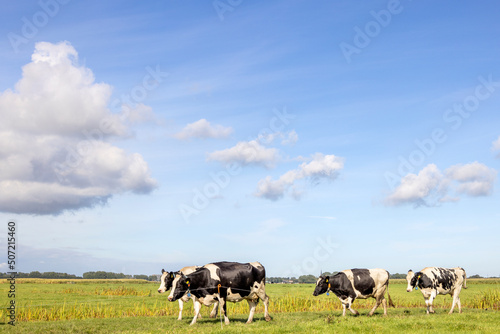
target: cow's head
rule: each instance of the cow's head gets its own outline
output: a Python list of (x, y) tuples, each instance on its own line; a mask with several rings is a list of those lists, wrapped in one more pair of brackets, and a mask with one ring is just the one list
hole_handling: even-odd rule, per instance
[(330, 276), (320, 276), (317, 281), (315, 289), (313, 293), (314, 296), (317, 296), (326, 292), (330, 289), (331, 286), (330, 281)]
[(417, 281), (419, 277), (414, 275), (416, 274), (410, 269), (406, 277), (407, 283), (408, 283), (407, 288), (407, 292), (411, 292), (417, 283)]
[(173, 281), (172, 283), (172, 287), (169, 297), (168, 295), (168, 300), (170, 301), (174, 301), (179, 299), (180, 298), (189, 290), (190, 286), (190, 281), (189, 277), (181, 273), (181, 274), (176, 276)]
[(158, 290), (159, 293), (163, 293), (171, 289), (172, 288), (172, 284), (176, 275), (179, 273), (177, 272), (168, 272), (163, 269), (162, 268), (161, 284)]

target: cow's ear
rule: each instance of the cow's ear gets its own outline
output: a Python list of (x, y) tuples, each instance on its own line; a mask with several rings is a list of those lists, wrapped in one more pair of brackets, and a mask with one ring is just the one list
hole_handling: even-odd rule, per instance
[(329, 283), (330, 276), (326, 276), (325, 278), (325, 282), (328, 283)]
[(174, 273), (170, 273), (170, 278), (172, 278), (172, 280), (175, 276), (175, 274)]

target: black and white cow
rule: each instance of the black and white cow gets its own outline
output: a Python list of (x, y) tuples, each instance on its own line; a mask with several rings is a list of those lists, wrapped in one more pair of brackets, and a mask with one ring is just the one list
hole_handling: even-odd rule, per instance
[(385, 269), (351, 269), (349, 270), (344, 270), (332, 276), (322, 276), (317, 280), (316, 287), (313, 294), (315, 296), (331, 291), (337, 296), (342, 303), (343, 307), (343, 317), (346, 313), (346, 308), (356, 315), (360, 315), (358, 311), (352, 309), (351, 306), (356, 298), (365, 299), (371, 297), (376, 299), (375, 305), (369, 313), (369, 316), (373, 315), (378, 306), (382, 303), (384, 310), (384, 315), (387, 315), (387, 302), (385, 296), (386, 289), (390, 306), (395, 307), (388, 292), (389, 274)]
[[(186, 275), (191, 273), (195, 271), (200, 266), (188, 266), (183, 268), (176, 272), (168, 272), (163, 269), (162, 270), (161, 284), (157, 291), (160, 293), (164, 293), (172, 288), (172, 284), (176, 276), (182, 275), (182, 274)], [(179, 305), (179, 313), (178, 320), (182, 320), (182, 316), (183, 306), (184, 303), (189, 301), (189, 299), (193, 299), (194, 304), (194, 297), (188, 297), (186, 293), (185, 295), (178, 299)], [(217, 309), (218, 303), (215, 303), (214, 307), (210, 314), (210, 318), (216, 317), (217, 313)], [(201, 318), (201, 314), (199, 312), (197, 317)]]
[(466, 273), (464, 269), (459, 267), (450, 269), (435, 267), (427, 267), (416, 273), (409, 269), (406, 279), (408, 283), (407, 292), (411, 292), (413, 288), (421, 290), (427, 307), (427, 314), (435, 312), (432, 307), (433, 300), (439, 294), (445, 295), (449, 294), (453, 299), (452, 307), (448, 314), (452, 314), (455, 306), (458, 305), (459, 313), (461, 313), (461, 307), (459, 295), (462, 288), (466, 289)]
[(259, 300), (262, 299), (265, 309), (265, 320), (270, 322), (271, 318), (268, 312), (269, 298), (265, 292), (265, 268), (258, 262), (247, 263), (225, 262), (217, 262), (206, 265), (187, 275), (179, 275), (174, 279), (172, 289), (168, 299), (174, 301), (182, 297), (187, 293), (194, 297), (194, 301), (195, 315), (191, 323), (192, 326), (196, 321), (202, 304), (206, 305), (210, 305), (219, 301), (226, 324), (230, 324), (227, 316), (226, 305), (226, 301), (235, 302), (247, 300), (250, 310), (249, 318), (246, 323), (251, 323), (254, 315), (256, 306)]

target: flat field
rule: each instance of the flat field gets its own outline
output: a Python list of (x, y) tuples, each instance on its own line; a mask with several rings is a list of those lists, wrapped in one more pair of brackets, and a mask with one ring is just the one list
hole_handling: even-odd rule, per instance
[(377, 309), (373, 317), (366, 316), (375, 299), (356, 300), (352, 306), (361, 313), (357, 318), (349, 313), (343, 319), (341, 303), (333, 294), (313, 297), (314, 284), (267, 284), (266, 289), (271, 300), (270, 311), (273, 321), (267, 323), (263, 318), (263, 306), (260, 302), (252, 324), (245, 324), (248, 314), (248, 303), (228, 304), (228, 312), (231, 322), (228, 326), (221, 324), (220, 317), (209, 319), (209, 307), (202, 307), (202, 318), (193, 326), (189, 326), (193, 313), (192, 302), (185, 304), (182, 321), (178, 321), (178, 302), (167, 302), (168, 293), (159, 295), (157, 291), (159, 284), (138, 280), (48, 280), (17, 279), (16, 284), (16, 306), (17, 320), (15, 326), (8, 325), (9, 286), (5, 280), (0, 280), (0, 329), (6, 333), (188, 333), (194, 332), (213, 333), (224, 332), (228, 333), (251, 332), (281, 333), (302, 332), (316, 333), (331, 332), (341, 333), (362, 332), (416, 332), (500, 333), (500, 280), (490, 279), (468, 279), (468, 289), (462, 290), (461, 297), (463, 313), (459, 315), (457, 308), (452, 316), (447, 314), (451, 306), (451, 298), (447, 296), (438, 296), (434, 303), (436, 314), (426, 315), (424, 301), (420, 291), (406, 292), (406, 282), (402, 280), (391, 280), (388, 290), (397, 308), (388, 308), (388, 316), (384, 318), (382, 308)]

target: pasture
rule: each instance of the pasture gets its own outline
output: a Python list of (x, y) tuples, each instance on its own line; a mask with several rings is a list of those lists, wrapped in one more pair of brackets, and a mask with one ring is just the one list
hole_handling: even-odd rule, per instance
[(270, 299), (270, 313), (274, 320), (268, 323), (263, 318), (263, 306), (260, 302), (252, 324), (245, 324), (248, 314), (248, 303), (227, 304), (231, 325), (221, 325), (220, 318), (208, 319), (209, 308), (202, 306), (202, 319), (193, 326), (189, 326), (193, 313), (193, 302), (185, 304), (182, 321), (177, 321), (178, 302), (167, 302), (168, 293), (159, 295), (156, 290), (160, 284), (137, 280), (47, 280), (17, 279), (16, 290), (17, 322), (15, 327), (7, 325), (8, 287), (5, 280), (0, 281), (0, 327), (4, 333), (163, 333), (183, 333), (200, 332), (213, 333), (254, 332), (279, 333), (302, 332), (318, 333), (327, 331), (344, 332), (413, 332), (417, 331), (436, 332), (473, 332), (500, 333), (500, 279), (468, 279), (468, 290), (462, 290), (461, 297), (463, 313), (447, 314), (451, 306), (451, 297), (439, 295), (434, 302), (436, 314), (426, 316), (424, 301), (420, 291), (406, 292), (406, 280), (390, 280), (389, 292), (397, 308), (389, 308), (387, 317), (382, 316), (383, 309), (379, 307), (372, 318), (366, 316), (375, 301), (371, 299), (354, 301), (353, 308), (361, 312), (358, 318), (348, 314), (345, 318), (341, 318), (342, 308), (340, 301), (332, 294), (313, 297), (314, 284), (267, 284), (266, 289)]

